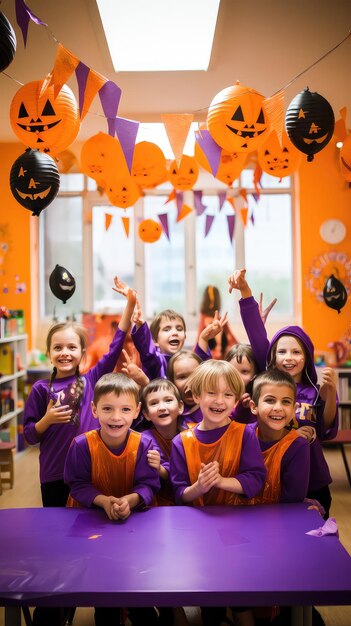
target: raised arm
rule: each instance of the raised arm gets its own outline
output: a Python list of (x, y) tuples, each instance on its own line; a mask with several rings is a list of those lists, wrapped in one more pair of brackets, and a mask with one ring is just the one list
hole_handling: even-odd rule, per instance
[(198, 345), (202, 351), (206, 353), (209, 347), (209, 343), (210, 339), (212, 339), (222, 331), (224, 327), (227, 322), (227, 313), (225, 313), (220, 319), (218, 311), (216, 311), (212, 322), (207, 325), (200, 333), (198, 341)]

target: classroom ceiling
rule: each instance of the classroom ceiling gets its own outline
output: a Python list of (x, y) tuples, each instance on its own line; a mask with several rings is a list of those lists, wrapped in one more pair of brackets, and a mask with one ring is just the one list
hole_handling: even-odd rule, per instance
[[(26, 50), (16, 22), (14, 0), (2, 0), (0, 8), (13, 25), (17, 38), (17, 50), (15, 58), (4, 74), (0, 76), (0, 141), (17, 141), (9, 125), (9, 110), (11, 101), (20, 84), (43, 78), (52, 69), (56, 51), (55, 38), (87, 65), (119, 85), (123, 89), (118, 115), (141, 122), (161, 122), (160, 115), (164, 113), (194, 113), (194, 120), (201, 121), (205, 119), (208, 105), (217, 93), (237, 80), (268, 97), (286, 85), (346, 37), (351, 30), (351, 0), (345, 0), (241, 0), (221, 0), (209, 70), (205, 72), (179, 72), (115, 73), (110, 59), (95, 0), (25, 0), (32, 12), (48, 24), (49, 30), (30, 21)], [(286, 88), (285, 106), (306, 86), (324, 96), (331, 103), (337, 120), (342, 106), (351, 107), (351, 82), (350, 78), (351, 42), (351, 36), (344, 43)], [(107, 124), (103, 117), (99, 99), (95, 98), (90, 111), (83, 121), (78, 140), (84, 140), (98, 131), (107, 132)], [(77, 96), (76, 79), (70, 78), (69, 84)], [(180, 31), (178, 40), (181, 46), (182, 35)], [(133, 24), (129, 35), (133, 40)], [(351, 112), (347, 123), (351, 127)]]

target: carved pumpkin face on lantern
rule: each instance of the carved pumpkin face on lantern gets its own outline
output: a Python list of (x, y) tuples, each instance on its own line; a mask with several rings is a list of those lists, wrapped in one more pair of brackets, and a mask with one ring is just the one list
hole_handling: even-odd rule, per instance
[(37, 150), (28, 149), (15, 161), (12, 167), (10, 175), (10, 185), (12, 194), (19, 204), (32, 212), (36, 216), (51, 203), (58, 193), (60, 184), (60, 178), (57, 167), (53, 159), (48, 155), (44, 154)]
[(120, 176), (129, 175), (128, 169), (121, 145), (118, 140), (103, 132), (99, 133), (91, 137), (83, 144), (81, 152), (81, 167), (83, 172), (88, 176), (94, 179), (101, 188), (105, 189), (109, 180), (113, 180), (114, 176)]
[(58, 95), (54, 99), (54, 86), (50, 86), (41, 94), (43, 81), (33, 81), (22, 86), (15, 95), (12, 101), (10, 109), (10, 119), (12, 128), (18, 139), (31, 148), (55, 154), (67, 148), (74, 140), (79, 132), (80, 120), (76, 101), (70, 88), (64, 85)]
[(142, 188), (152, 188), (167, 180), (167, 176), (166, 159), (160, 147), (153, 143), (145, 141), (135, 144), (131, 174), (137, 184)]
[(282, 145), (280, 145), (276, 131), (272, 131), (258, 150), (258, 162), (263, 171), (275, 177), (282, 178), (289, 175), (298, 169), (303, 155), (293, 146), (284, 130), (282, 134)]
[(110, 181), (108, 183), (105, 189), (108, 198), (112, 205), (125, 209), (134, 205), (141, 195), (140, 189), (129, 174), (119, 178), (114, 178)]
[(162, 234), (162, 228), (160, 224), (154, 220), (150, 219), (146, 219), (139, 224), (138, 233), (141, 240), (146, 243), (153, 243), (159, 240)]
[(192, 189), (197, 180), (199, 173), (199, 166), (195, 158), (187, 155), (182, 155), (180, 163), (178, 168), (176, 160), (171, 162), (168, 172), (168, 179), (176, 190), (184, 191)]
[(230, 152), (250, 152), (257, 149), (264, 139), (269, 128), (269, 123), (263, 107), (264, 97), (256, 91), (237, 82), (234, 86), (229, 87), (218, 93), (212, 101), (208, 110), (207, 125), (209, 132), (218, 145)]

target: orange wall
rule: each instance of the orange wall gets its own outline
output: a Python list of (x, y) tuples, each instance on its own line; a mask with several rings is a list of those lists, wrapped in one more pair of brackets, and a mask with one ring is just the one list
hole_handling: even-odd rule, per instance
[[(333, 138), (326, 148), (315, 156), (314, 162), (308, 163), (305, 157), (299, 172), (300, 221), (301, 243), (302, 326), (311, 337), (317, 349), (323, 352), (327, 350), (329, 343), (340, 340), (348, 330), (351, 339), (351, 294), (346, 304), (339, 314), (324, 303), (318, 301), (316, 295), (313, 295), (307, 285), (311, 277), (311, 267), (320, 262), (320, 256), (332, 251), (343, 252), (351, 259), (351, 190), (340, 173), (339, 162), (339, 152)], [(323, 221), (332, 218), (342, 220), (346, 227), (346, 238), (338, 244), (332, 245), (323, 241), (319, 232), (320, 226)], [(323, 267), (319, 282), (324, 285), (331, 272), (339, 273), (339, 277), (344, 283), (346, 268), (341, 264), (332, 261)], [(351, 287), (351, 262), (350, 262), (348, 279)], [(328, 255), (325, 259), (329, 261)]]

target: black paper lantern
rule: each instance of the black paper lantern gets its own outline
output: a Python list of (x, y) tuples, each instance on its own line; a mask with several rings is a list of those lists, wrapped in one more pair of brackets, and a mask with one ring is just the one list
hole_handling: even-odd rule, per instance
[(39, 216), (40, 212), (48, 206), (56, 196), (58, 192), (60, 184), (60, 176), (56, 165), (53, 159), (48, 155), (37, 150), (27, 149), (13, 164), (10, 175), (10, 185), (13, 196), (21, 205), (32, 212), (32, 215)]
[(76, 283), (74, 278), (72, 274), (65, 268), (57, 264), (51, 274), (49, 278), (49, 285), (51, 290), (53, 294), (65, 304), (68, 299), (73, 295), (76, 287)]
[(347, 301), (347, 292), (342, 282), (333, 275), (330, 275), (325, 284), (323, 291), (323, 298), (326, 305), (331, 308), (338, 311), (338, 314), (345, 305)]
[(0, 13), (0, 71), (3, 71), (10, 65), (14, 58), (16, 51), (16, 36), (11, 24), (6, 17), (1, 11)]
[(328, 101), (322, 96), (316, 92), (311, 92), (307, 87), (292, 100), (286, 112), (285, 121), (286, 130), (293, 145), (299, 150), (307, 155), (307, 161), (312, 161), (315, 154), (322, 150), (329, 142), (334, 132), (335, 120), (333, 110)]

